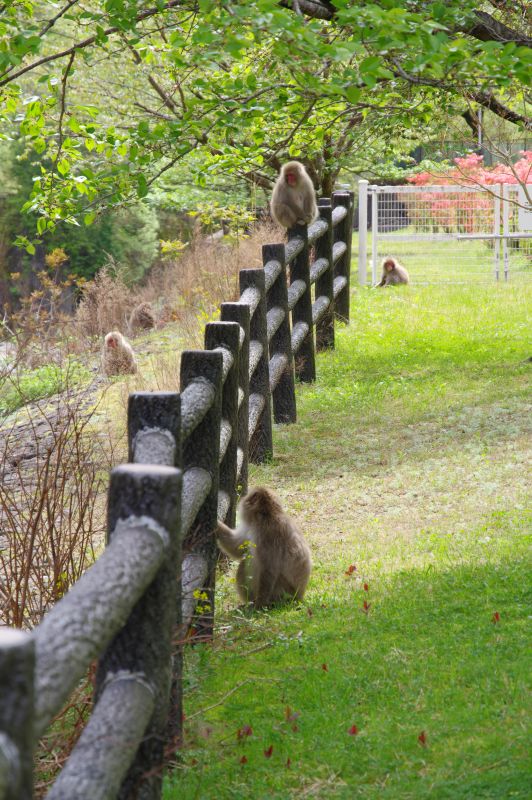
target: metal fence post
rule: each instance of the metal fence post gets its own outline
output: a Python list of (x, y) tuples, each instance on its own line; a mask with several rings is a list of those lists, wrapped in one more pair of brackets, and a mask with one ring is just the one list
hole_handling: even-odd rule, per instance
[(270, 458), (273, 452), (272, 420), (271, 411), (271, 397), (269, 381), (269, 353), (267, 331), (265, 277), (263, 269), (248, 269), (240, 271), (240, 290), (242, 295), (249, 287), (259, 292), (260, 298), (255, 310), (250, 319), (250, 370), (253, 354), (253, 346), (256, 342), (260, 349), (260, 354), (255, 368), (250, 376), (249, 391), (250, 418), (255, 412), (255, 404), (257, 404), (258, 421), (250, 438), (249, 449), (249, 458), (254, 463), (260, 463)]
[(359, 208), (358, 253), (358, 281), (360, 286), (365, 286), (367, 282), (367, 234), (368, 188), (369, 182), (366, 180), (359, 180), (358, 184), (359, 190), (359, 200), (358, 204)]
[(298, 378), (303, 382), (312, 382), (316, 379), (314, 338), (312, 312), (312, 304), (310, 274), (310, 250), (308, 240), (308, 230), (306, 225), (297, 225), (287, 231), (289, 241), (297, 237), (302, 237), (304, 245), (302, 249), (290, 264), (290, 279), (291, 283), (297, 280), (303, 281), (307, 287), (292, 309), (292, 327), (301, 322), (308, 326), (308, 332), (301, 345), (295, 360), (295, 371)]
[(284, 318), (277, 330), (273, 335), (269, 344), (269, 354), (271, 359), (275, 354), (280, 354), (286, 358), (286, 366), (272, 394), (274, 419), (276, 423), (292, 423), (296, 421), (296, 409), (294, 367), (294, 362), (291, 343), (290, 320), (288, 301), (286, 275), (285, 244), (265, 244), (262, 249), (263, 264), (266, 265), (270, 261), (278, 261), (281, 266), (281, 272), (267, 292), (266, 303), (268, 311), (276, 306), (284, 312)]
[(0, 795), (3, 800), (33, 800), (33, 755), (35, 743), (34, 736), (34, 691), (35, 649), (34, 640), (31, 634), (7, 627), (0, 629), (0, 685), (2, 696), (0, 704)]
[(327, 231), (316, 241), (316, 258), (325, 258), (329, 263), (328, 267), (317, 280), (315, 286), (315, 297), (326, 296), (329, 301), (329, 307), (316, 326), (316, 351), (334, 348), (334, 309), (335, 305), (333, 285), (334, 279), (333, 254), (333, 241), (332, 208), (330, 200), (324, 198), (320, 200), (319, 209), (320, 218), (326, 222), (328, 226)]
[(246, 493), (248, 488), (249, 429), (249, 353), (250, 331), (250, 307), (244, 303), (232, 302), (234, 303), (221, 303), (221, 320), (236, 322), (240, 325), (241, 335), (239, 362), (239, 385), (237, 470), (237, 490), (242, 495)]
[(116, 467), (111, 474), (108, 504), (108, 536), (110, 540), (120, 520), (126, 520), (130, 526), (147, 518), (161, 526), (161, 535), (169, 536), (168, 555), (153, 581), (134, 608), (127, 622), (108, 647), (99, 662), (96, 680), (96, 696), (100, 695), (107, 685), (115, 680), (138, 680), (149, 687), (155, 698), (154, 711), (142, 742), (118, 794), (119, 800), (128, 800), (133, 796), (148, 800), (158, 800), (161, 794), (164, 747), (166, 740), (172, 676), (172, 639), (176, 621), (177, 605), (176, 575), (180, 567), (180, 522), (181, 472), (174, 467), (129, 464)]

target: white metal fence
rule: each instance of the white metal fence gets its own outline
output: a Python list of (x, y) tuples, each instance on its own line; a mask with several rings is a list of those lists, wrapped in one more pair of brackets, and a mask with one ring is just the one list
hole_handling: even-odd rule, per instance
[(496, 280), (532, 280), (532, 209), (525, 195), (532, 196), (532, 185), (527, 187), (528, 193), (520, 185), (462, 186), (441, 185), (419, 186), (376, 186), (362, 180), (359, 184), (359, 283), (363, 285), (377, 282), (383, 256), (394, 256), (404, 264), (415, 284), (432, 283), (466, 283)]

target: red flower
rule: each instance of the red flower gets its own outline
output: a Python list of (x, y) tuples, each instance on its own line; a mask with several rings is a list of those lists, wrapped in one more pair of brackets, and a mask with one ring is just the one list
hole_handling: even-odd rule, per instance
[(328, 672), (328, 667), (326, 663), (323, 663), (321, 667), (323, 671)]
[(362, 609), (364, 613), (368, 613), (371, 604), (364, 600), (363, 605), (363, 609)]
[(288, 756), (285, 766), (287, 767), (285, 768), (290, 768), (291, 766), (291, 760)]
[(311, 617), (313, 616), (313, 612), (311, 608), (309, 607), (307, 607), (307, 614), (310, 618)]
[(247, 764), (248, 762), (248, 760), (246, 756), (244, 754), (240, 759), (240, 764)]
[(499, 612), (496, 611), (493, 615), (492, 617), (492, 621), (495, 625), (496, 624), (499, 622), (500, 622), (500, 616)]
[(348, 731), (349, 735), (357, 735), (359, 732), (359, 730), (356, 725), (352, 725), (349, 729)]
[(363, 587), (366, 592), (369, 591), (369, 587), (368, 583), (364, 583), (363, 586)]
[(264, 750), (264, 755), (266, 758), (270, 758), (272, 755), (273, 749), (273, 745), (269, 745), (271, 746), (266, 750)]
[(424, 730), (418, 735), (418, 739), (419, 743), (423, 746), (426, 746), (427, 740), (426, 734)]
[(237, 734), (237, 739), (242, 739), (249, 736), (253, 733), (251, 726), (247, 725), (242, 726), (244, 727), (238, 729)]
[(356, 565), (353, 564), (348, 567), (348, 568), (345, 572), (346, 575), (351, 575), (357, 570)]

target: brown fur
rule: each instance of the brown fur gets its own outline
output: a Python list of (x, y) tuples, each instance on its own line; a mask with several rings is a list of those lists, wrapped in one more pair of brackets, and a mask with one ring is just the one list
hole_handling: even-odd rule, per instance
[(377, 285), (378, 287), (402, 284), (409, 284), (409, 275), (406, 269), (393, 257), (386, 257), (382, 263), (382, 275), (381, 280)]
[[(297, 224), (310, 224), (317, 218), (318, 212), (313, 184), (305, 169), (304, 165), (296, 161), (291, 161), (284, 165), (274, 187), (271, 200), (271, 213), (274, 219), (282, 226), (288, 229)], [(289, 184), (292, 175), (295, 185)]]
[(129, 320), (129, 328), (132, 330), (139, 328), (146, 330), (151, 329), (155, 327), (155, 317), (152, 306), (149, 302), (143, 302), (134, 308)]
[(245, 602), (251, 602), (258, 608), (268, 606), (284, 598), (302, 599), (308, 582), (312, 565), (310, 551), (302, 535), (291, 518), (284, 512), (277, 497), (267, 488), (259, 487), (250, 491), (240, 502), (241, 521), (238, 528), (234, 531), (219, 521), (217, 531), (218, 544), (230, 557), (240, 561), (236, 578), (238, 595)]
[(137, 372), (137, 367), (132, 347), (122, 334), (118, 331), (113, 331), (106, 334), (102, 350), (102, 369), (105, 375), (110, 376), (122, 374), (133, 374)]

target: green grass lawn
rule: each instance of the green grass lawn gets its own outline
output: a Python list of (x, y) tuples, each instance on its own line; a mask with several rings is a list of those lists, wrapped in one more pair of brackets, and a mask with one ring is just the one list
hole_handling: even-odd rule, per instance
[(288, 511), (298, 518), (311, 546), (315, 565), (304, 604), (251, 615), (238, 609), (232, 570), (219, 578), (215, 638), (213, 644), (186, 650), (185, 743), (178, 765), (165, 781), (164, 800), (244, 798), (464, 798), (530, 798), (530, 681), (532, 661), (525, 648), (530, 619), (531, 517), (527, 510), (530, 485), (530, 294), (520, 285), (413, 287), (395, 290), (354, 290), (350, 326), (337, 329), (336, 351), (318, 356), (318, 382), (298, 387), (298, 424), (276, 428), (272, 463), (252, 468), (251, 482), (275, 487)]

